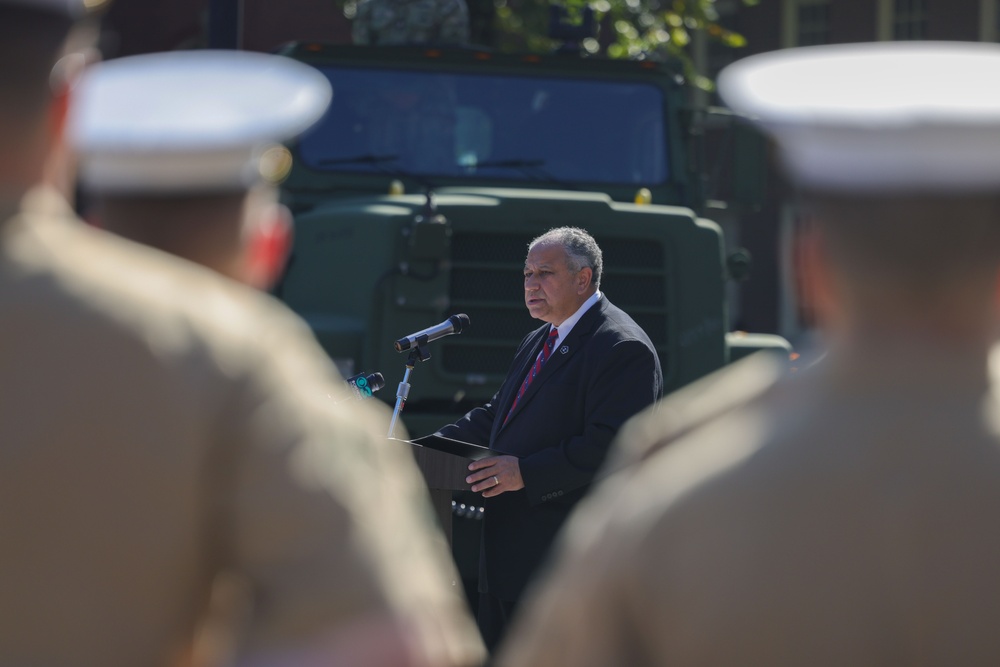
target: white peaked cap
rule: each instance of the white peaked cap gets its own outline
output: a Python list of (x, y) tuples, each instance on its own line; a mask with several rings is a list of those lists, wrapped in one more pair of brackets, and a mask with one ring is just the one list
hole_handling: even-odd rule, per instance
[(972, 191), (1000, 187), (1000, 44), (935, 42), (891, 42), (799, 48), (762, 54), (741, 60), (723, 70), (718, 80), (719, 93), (730, 108), (757, 123), (777, 141), (789, 176), (801, 185), (818, 189), (861, 191)]
[[(77, 17), (84, 14), (87, 4), (84, 0), (0, 0), (0, 6), (5, 5), (19, 6), (34, 9), (62, 14), (72, 17)], [(96, 4), (102, 4), (103, 1)]]
[(140, 55), (113, 60), (91, 67), (79, 83), (70, 120), (70, 138), (80, 157), (81, 181), (86, 188), (105, 193), (191, 193), (246, 189), (262, 178), (262, 156), (277, 143), (291, 139), (313, 125), (325, 112), (333, 95), (329, 81), (318, 70), (285, 57), (246, 52), (200, 50)]

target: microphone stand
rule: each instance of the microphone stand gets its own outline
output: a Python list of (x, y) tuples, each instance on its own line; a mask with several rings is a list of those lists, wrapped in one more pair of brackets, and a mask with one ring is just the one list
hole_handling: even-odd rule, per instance
[(427, 348), (428, 341), (426, 334), (415, 338), (416, 343), (410, 350), (406, 363), (406, 368), (403, 379), (398, 386), (396, 398), (397, 398), (391, 420), (388, 433), (388, 438), (393, 438), (398, 418), (404, 406), (409, 394), (410, 386), (408, 380), (417, 362), (427, 361), (431, 356)]

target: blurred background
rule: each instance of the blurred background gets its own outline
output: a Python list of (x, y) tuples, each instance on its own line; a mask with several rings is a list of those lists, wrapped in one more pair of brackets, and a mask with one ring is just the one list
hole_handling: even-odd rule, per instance
[[(582, 45), (582, 55), (650, 59), (675, 59), (686, 71), (691, 97), (700, 104), (715, 104), (711, 82), (722, 67), (749, 54), (796, 46), (880, 40), (922, 39), (996, 42), (1000, 37), (1000, 0), (713, 0), (599, 0), (589, 3), (568, 1), (564, 6), (572, 17), (589, 7), (594, 10), (596, 30)], [(168, 50), (207, 47), (273, 51), (289, 41), (311, 41), (336, 44), (351, 43), (351, 21), (357, 10), (356, 2), (339, 0), (112, 0), (103, 14), (100, 46), (106, 58)], [(812, 323), (810, 308), (796, 277), (794, 245), (800, 224), (779, 178), (770, 172), (759, 205), (728, 210), (724, 192), (708, 193), (709, 215), (725, 229), (728, 246), (745, 248), (753, 262), (749, 277), (730, 288), (732, 328), (778, 334), (795, 341), (808, 333)], [(559, 43), (549, 37), (549, 4), (531, 0), (467, 0), (471, 44), (506, 52), (548, 52)], [(733, 160), (708, 141), (706, 173), (725, 187), (724, 173)]]

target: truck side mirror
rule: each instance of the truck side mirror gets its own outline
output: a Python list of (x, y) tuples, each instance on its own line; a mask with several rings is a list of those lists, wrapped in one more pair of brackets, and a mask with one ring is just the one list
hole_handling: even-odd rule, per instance
[(762, 206), (766, 196), (768, 168), (769, 170), (768, 153), (769, 146), (767, 139), (757, 130), (748, 124), (738, 121), (733, 124), (732, 182), (731, 189), (733, 201), (738, 207), (756, 209)]
[(702, 123), (699, 152), (706, 201), (720, 202), (714, 207), (741, 210), (752, 210), (760, 208), (765, 200), (769, 167), (768, 157), (769, 147), (767, 139), (758, 131), (727, 109), (719, 107), (708, 107), (700, 117)]

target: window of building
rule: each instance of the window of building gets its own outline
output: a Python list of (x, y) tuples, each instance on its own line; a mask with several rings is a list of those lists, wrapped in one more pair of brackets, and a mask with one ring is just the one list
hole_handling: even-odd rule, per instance
[(785, 0), (784, 7), (784, 45), (788, 47), (826, 44), (830, 42), (830, 0)]
[(893, 40), (918, 40), (927, 38), (927, 15), (926, 0), (893, 0), (892, 35)]
[(979, 40), (985, 42), (999, 41), (1000, 31), (998, 31), (997, 0), (978, 0), (979, 10)]
[(798, 46), (804, 46), (825, 44), (829, 43), (829, 2), (812, 2), (799, 4), (798, 13)]
[[(721, 70), (743, 55), (740, 49), (734, 48), (714, 39), (706, 39), (706, 61), (703, 67), (698, 68), (709, 78), (715, 80)], [(741, 3), (736, 0), (716, 0), (715, 6), (718, 16), (716, 23), (723, 29), (739, 33), (738, 16)]]

